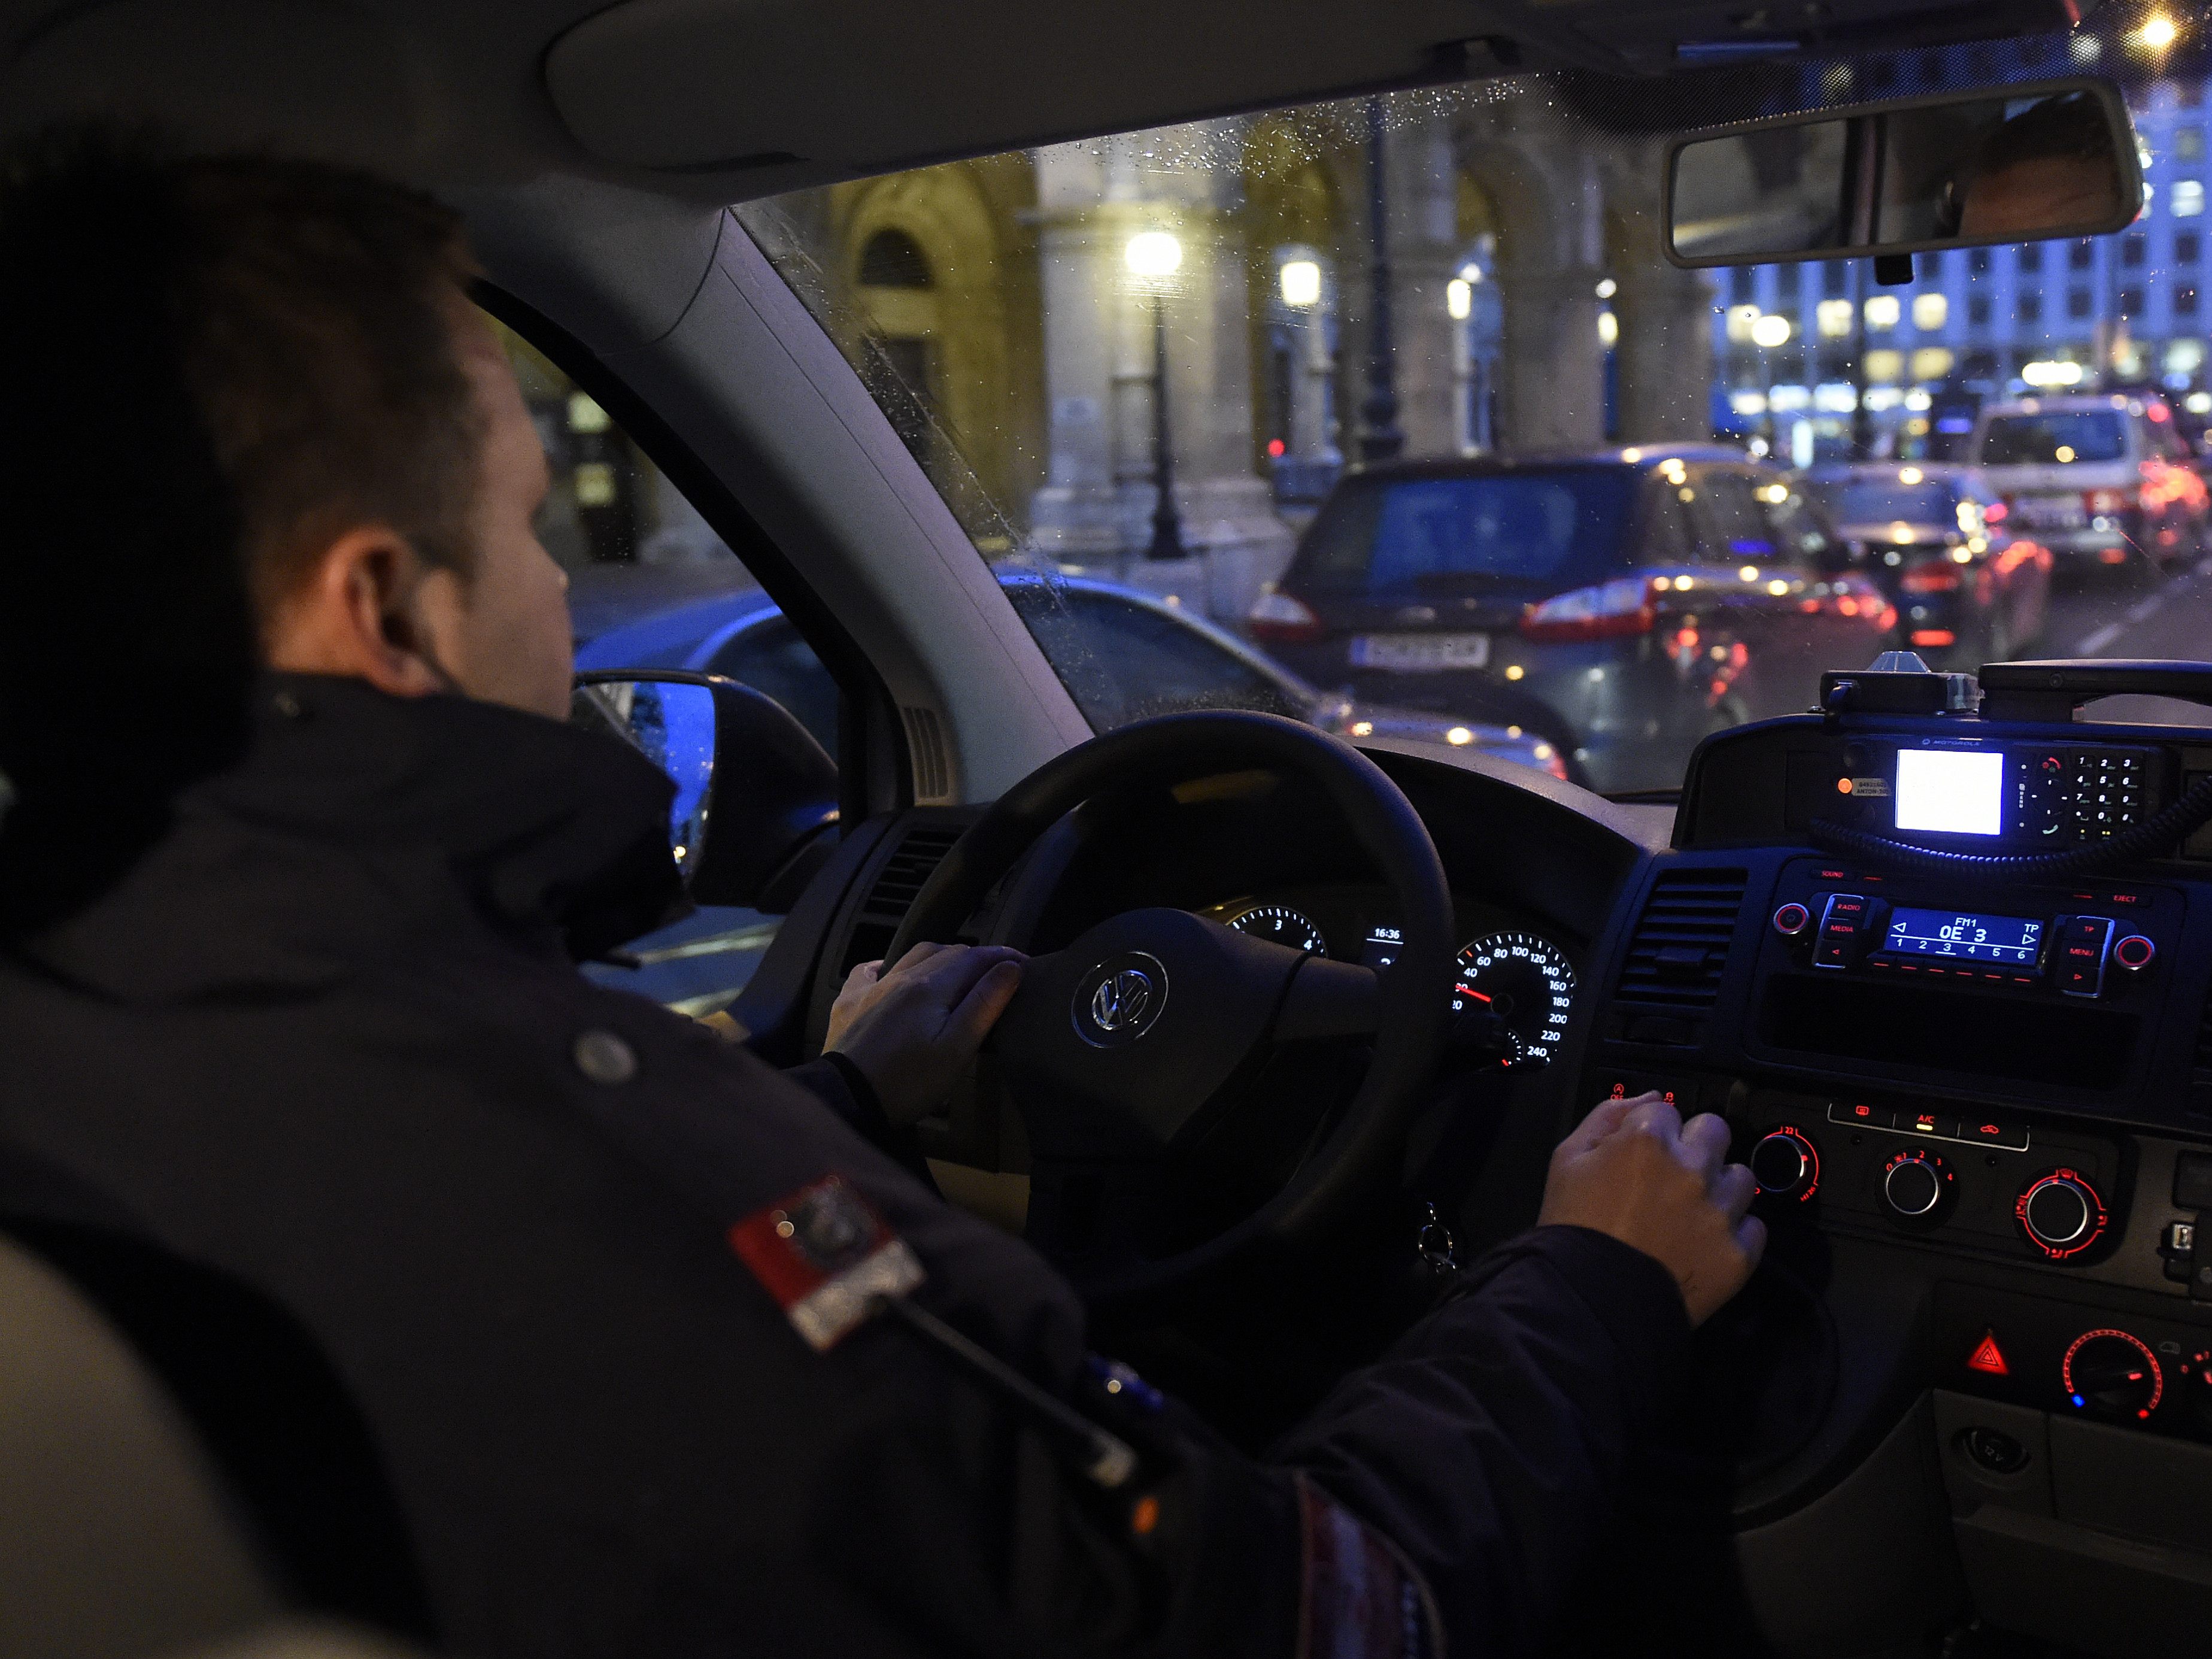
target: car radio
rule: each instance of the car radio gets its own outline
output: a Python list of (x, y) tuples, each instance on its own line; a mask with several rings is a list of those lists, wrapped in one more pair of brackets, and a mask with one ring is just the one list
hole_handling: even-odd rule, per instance
[(1931, 1070), (2104, 1095), (2139, 1081), (2145, 1033), (2156, 1023), (2181, 939), (2186, 908), (2180, 890), (2163, 884), (2098, 879), (2058, 884), (1972, 883), (1956, 873), (1911, 872), (1802, 856), (1784, 863), (1769, 901), (1759, 963), (1752, 1045), (1773, 1054), (1842, 1059), (1901, 1076)]
[[(1773, 932), (1800, 945), (1798, 960), (1817, 971), (1915, 975), (2015, 993), (2023, 991), (2094, 1000), (2151, 969), (2160, 956), (2160, 895), (2153, 889), (2081, 890), (2045, 893), (2033, 904), (2017, 891), (2008, 892), (1999, 910), (1983, 899), (1942, 903), (1893, 898), (1881, 890), (1899, 886), (1899, 877), (1822, 865), (1810, 872), (1810, 881), (1838, 884), (1782, 900), (1769, 919)], [(1932, 878), (1907, 884), (1917, 899), (1944, 884)]]

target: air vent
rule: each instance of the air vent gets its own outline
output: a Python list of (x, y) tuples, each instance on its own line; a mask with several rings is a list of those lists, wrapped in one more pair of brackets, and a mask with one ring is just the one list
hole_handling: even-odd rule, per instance
[(1715, 1003), (1746, 890), (1747, 873), (1741, 869), (1668, 871), (1659, 877), (1632, 939), (1616, 993), (1617, 1000), (1689, 1012), (1707, 1010)]
[(963, 832), (956, 828), (932, 829), (909, 829), (879, 872), (863, 906), (863, 913), (869, 920), (896, 923), (903, 919), (919, 892)]

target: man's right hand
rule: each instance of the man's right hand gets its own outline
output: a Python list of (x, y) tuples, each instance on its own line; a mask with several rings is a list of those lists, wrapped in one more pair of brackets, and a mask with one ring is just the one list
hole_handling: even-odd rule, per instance
[(1741, 1288), (1761, 1258), (1766, 1240), (1765, 1224), (1747, 1213), (1757, 1186), (1747, 1167), (1724, 1162), (1730, 1133), (1723, 1119), (1707, 1113), (1683, 1122), (1675, 1109), (1655, 1093), (1602, 1103), (1555, 1149), (1538, 1224), (1576, 1224), (1604, 1233), (1656, 1259), (1672, 1274), (1681, 1291), (1692, 1326), (1700, 1324)]

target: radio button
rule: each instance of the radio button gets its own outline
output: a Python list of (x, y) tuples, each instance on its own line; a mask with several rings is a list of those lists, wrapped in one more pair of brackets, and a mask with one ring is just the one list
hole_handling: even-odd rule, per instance
[(2112, 947), (2112, 958), (2119, 967), (2130, 972), (2140, 972), (2148, 968), (2155, 958), (2156, 948), (2153, 941), (2145, 936), (2135, 934), (2120, 939)]
[(1816, 968), (1843, 969), (1848, 967), (1864, 951), (1871, 906), (1864, 895), (1837, 893), (1830, 895), (1822, 914), (1819, 937), (1813, 959)]
[(1792, 937), (1802, 933), (1810, 924), (1811, 914), (1805, 905), (1792, 902), (1781, 906), (1773, 913), (1772, 924), (1778, 933)]
[(2053, 963), (2054, 978), (2059, 988), (2068, 995), (2094, 998), (2101, 993), (2107, 953), (2115, 925), (2109, 917), (2071, 916), (2062, 919), (2057, 931), (2057, 944)]

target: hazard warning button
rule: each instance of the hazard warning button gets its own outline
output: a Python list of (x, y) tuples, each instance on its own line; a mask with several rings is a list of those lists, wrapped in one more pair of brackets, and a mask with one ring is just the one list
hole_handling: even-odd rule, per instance
[(1987, 1375), (1997, 1376), (2008, 1376), (2009, 1368), (1991, 1329), (1986, 1332), (1966, 1362), (1968, 1369)]

